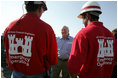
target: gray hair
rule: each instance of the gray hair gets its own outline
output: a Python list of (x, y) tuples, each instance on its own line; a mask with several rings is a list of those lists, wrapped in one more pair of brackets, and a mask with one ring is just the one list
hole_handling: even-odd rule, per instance
[(69, 32), (69, 28), (66, 26), (61, 27), (64, 28), (64, 27), (67, 28), (68, 32)]

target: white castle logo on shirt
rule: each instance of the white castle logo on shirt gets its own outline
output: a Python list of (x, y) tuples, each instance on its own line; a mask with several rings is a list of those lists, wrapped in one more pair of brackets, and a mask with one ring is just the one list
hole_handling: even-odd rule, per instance
[[(16, 38), (15, 42), (16, 40), (16, 44), (14, 44), (15, 35), (8, 35), (9, 43), (9, 53), (14, 55), (17, 54), (22, 54), (22, 55), (27, 57), (31, 57), (31, 45), (33, 38), (34, 37), (26, 36), (25, 36), (24, 40), (25, 38), (25, 43), (23, 46), (23, 38)], [(22, 47), (22, 52), (18, 52), (18, 48), (21, 47)]]
[[(98, 39), (99, 47), (99, 49), (97, 57), (113, 57), (113, 40), (106, 40), (108, 45), (108, 47), (104, 47), (103, 48), (104, 39)], [(106, 46), (106, 42), (105, 41), (105, 46)]]

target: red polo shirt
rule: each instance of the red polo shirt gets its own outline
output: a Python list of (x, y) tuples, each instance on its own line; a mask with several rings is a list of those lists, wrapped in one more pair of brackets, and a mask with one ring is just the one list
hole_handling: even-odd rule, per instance
[(34, 75), (43, 73), (45, 71), (44, 62), (44, 60), (48, 70), (49, 68), (49, 66), (52, 65), (56, 65), (58, 60), (57, 47), (57, 45), (55, 35), (53, 30), (50, 25), (49, 25), (40, 19), (39, 18), (37, 15), (30, 13), (29, 13), (25, 15), (18, 21), (18, 20), (13, 21), (6, 29), (4, 33), (4, 43), (6, 48), (6, 52), (7, 56), (8, 66), (15, 71), (20, 72), (26, 75)]
[(103, 23), (95, 21), (93, 22), (91, 22), (87, 27), (83, 29), (79, 32), (78, 32), (73, 41), (73, 43), (70, 56), (68, 62), (68, 68), (70, 72), (74, 74), (78, 74), (80, 76), (78, 77), (89, 78), (98, 78), (111, 77), (112, 74), (114, 61), (118, 60), (117, 59), (117, 54), (116, 56), (117, 50), (117, 45), (116, 40), (110, 31), (103, 26)]

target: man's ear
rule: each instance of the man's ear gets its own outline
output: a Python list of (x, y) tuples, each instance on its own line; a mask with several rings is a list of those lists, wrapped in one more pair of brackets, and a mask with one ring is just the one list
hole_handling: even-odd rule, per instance
[(43, 9), (43, 4), (40, 9), (41, 12), (45, 11)]
[(41, 8), (40, 9), (39, 7), (38, 12), (41, 13)]
[(91, 18), (91, 16), (87, 13), (86, 12), (86, 17), (89, 21)]

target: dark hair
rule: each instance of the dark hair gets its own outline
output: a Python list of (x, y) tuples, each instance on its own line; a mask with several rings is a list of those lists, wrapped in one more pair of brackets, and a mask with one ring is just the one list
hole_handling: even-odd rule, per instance
[[(91, 16), (90, 21), (98, 21), (99, 20), (99, 16), (96, 16), (89, 13), (91, 12), (87, 12), (82, 14), (82, 18), (86, 19), (84, 18), (86, 18), (86, 13), (87, 13)], [(97, 11), (97, 13), (98, 13), (98, 12)]]
[(113, 30), (112, 29), (112, 33), (117, 40), (117, 28)]
[(99, 16), (97, 16), (90, 14), (91, 18), (90, 21), (98, 21), (99, 20)]
[(33, 12), (37, 10), (39, 8), (41, 8), (42, 4), (38, 5), (40, 4), (34, 4), (34, 1), (29, 1), (27, 5), (26, 3), (26, 7), (25, 7), (27, 12)]

